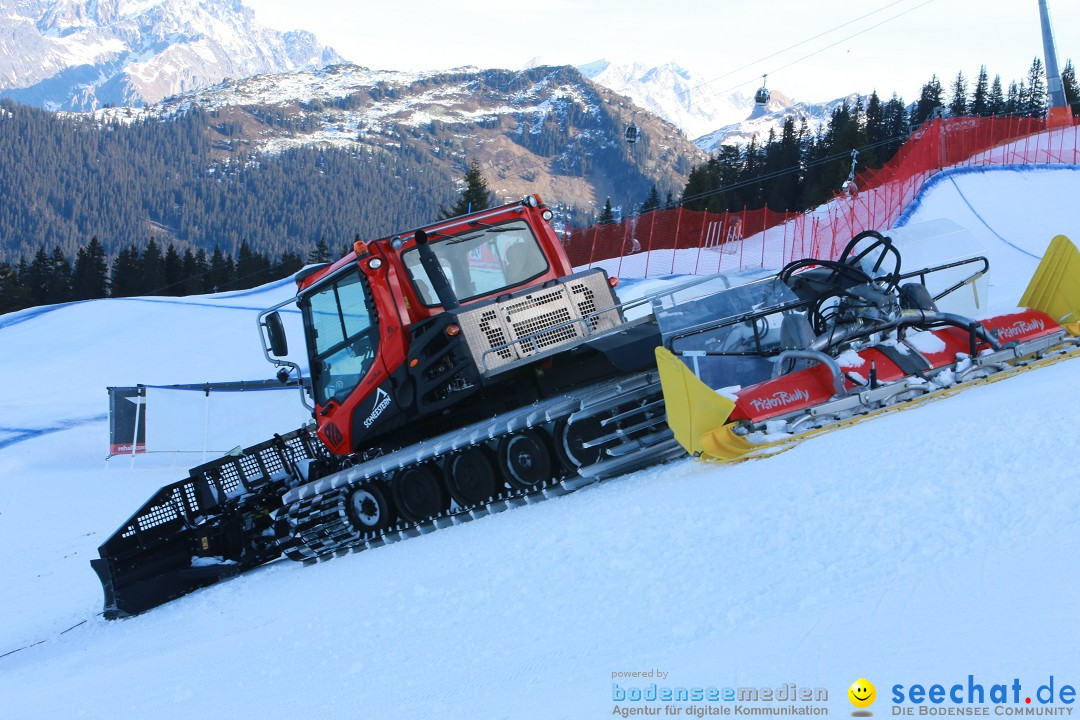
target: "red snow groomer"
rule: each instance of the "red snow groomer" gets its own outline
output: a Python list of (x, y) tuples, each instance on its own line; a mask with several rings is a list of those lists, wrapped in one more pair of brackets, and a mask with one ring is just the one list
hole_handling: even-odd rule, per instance
[(871, 230), (853, 238), (837, 261), (807, 259), (790, 263), (779, 275), (657, 313), (665, 340), (657, 352), (669, 424), (685, 450), (706, 460), (730, 461), (776, 454), (807, 438), (970, 387), (1080, 355), (1080, 253), (1064, 235), (1053, 240), (1021, 301), (1021, 310), (979, 320), (938, 307), (955, 294), (979, 294), (975, 283), (989, 268), (986, 258), (978, 257), (903, 273), (899, 247), (887, 236)]
[(603, 269), (574, 272), (550, 223), (552, 213), (535, 194), (515, 203), (435, 223), (367, 243), (359, 242), (345, 258), (298, 275), (296, 297), (260, 313), (258, 323), (267, 358), (279, 366), (282, 381), (303, 373), (300, 364), (289, 360), (282, 312), (300, 312), (310, 376), (303, 378), (303, 402), (312, 410), (313, 424), (190, 470), (190, 477), (161, 489), (99, 548), (100, 558), (91, 562), (104, 587), (106, 617), (129, 616), (279, 557), (311, 562), (393, 541), (569, 491), (588, 483), (684, 454), (666, 425), (653, 352), (661, 337), (648, 307), (629, 320)]
[[(786, 437), (959, 385), (1049, 356), (1076, 355), (1076, 345), (1060, 327), (1061, 313), (1034, 310), (980, 322), (941, 310), (929, 279), (959, 272), (954, 292), (987, 270), (983, 257), (902, 274), (899, 252), (888, 237), (873, 233), (855, 238), (839, 262), (799, 261), (769, 280), (733, 287), (727, 278), (692, 278), (636, 300), (620, 303), (604, 270), (573, 271), (550, 223), (551, 213), (535, 195), (523, 201), (439, 222), (363, 244), (336, 262), (298, 275), (296, 297), (260, 313), (258, 324), (266, 355), (284, 381), (303, 374), (301, 364), (288, 360), (283, 311), (300, 313), (309, 377), (302, 378), (302, 401), (312, 410), (312, 424), (192, 469), (187, 478), (160, 489), (104, 543), (92, 564), (104, 587), (106, 618), (130, 616), (280, 557), (311, 563), (393, 542), (554, 496), (691, 452), (711, 457), (738, 457), (768, 446), (754, 443), (763, 429)], [(712, 387), (742, 386), (732, 400), (719, 396), (690, 371), (688, 361)]]

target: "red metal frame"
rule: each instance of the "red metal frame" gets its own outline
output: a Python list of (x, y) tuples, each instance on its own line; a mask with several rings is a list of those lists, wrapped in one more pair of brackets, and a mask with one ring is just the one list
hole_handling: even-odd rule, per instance
[[(749, 420), (755, 424), (824, 403), (831, 399), (835, 393), (832, 374), (826, 366), (818, 364), (811, 367), (745, 388), (736, 393), (736, 405), (731, 415), (731, 421)], [(984, 328), (1004, 343), (1031, 340), (1057, 331), (1061, 328), (1052, 318), (1037, 310), (1024, 310), (980, 321)], [(958, 355), (970, 352), (970, 336), (957, 327), (946, 327), (932, 332), (945, 346), (939, 351), (921, 353), (935, 370), (955, 363)], [(858, 366), (845, 366), (845, 370), (857, 372), (865, 378), (873, 364), (879, 382), (890, 383), (902, 379), (907, 374), (882, 352), (873, 347), (858, 352), (864, 363)], [(849, 391), (860, 388), (847, 378), (844, 384)], [(980, 351), (990, 346), (981, 342), (978, 347)]]

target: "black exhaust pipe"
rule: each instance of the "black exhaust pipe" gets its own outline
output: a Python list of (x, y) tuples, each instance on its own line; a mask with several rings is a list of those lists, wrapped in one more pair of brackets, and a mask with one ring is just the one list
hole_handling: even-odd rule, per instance
[(460, 308), (460, 304), (434, 252), (429, 245), (427, 233), (422, 230), (416, 230), (415, 238), (421, 262), (428, 275), (432, 288), (445, 310), (450, 311)]

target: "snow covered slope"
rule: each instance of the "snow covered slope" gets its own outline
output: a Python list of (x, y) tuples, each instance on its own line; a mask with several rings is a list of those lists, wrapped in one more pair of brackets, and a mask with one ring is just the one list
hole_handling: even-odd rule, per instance
[[(602, 60), (581, 66), (577, 68), (593, 81), (618, 93), (629, 96), (639, 106), (678, 126), (692, 139), (721, 127), (736, 123), (748, 117), (754, 108), (753, 95), (737, 91), (721, 95), (709, 80), (674, 63), (651, 67), (642, 64), (618, 65)], [(777, 93), (776, 105), (778, 110), (783, 106), (782, 97)]]
[[(280, 562), (131, 619), (110, 624), (100, 618), (101, 590), (88, 564), (98, 545), (157, 487), (183, 471), (106, 466), (105, 385), (267, 377), (254, 332), (255, 311), (290, 293), (287, 284), (229, 297), (98, 301), (0, 316), (0, 368), (5, 378), (0, 450), (0, 718), (228, 717), (287, 718), (611, 718), (613, 672), (661, 669), (669, 686), (827, 687), (830, 716), (850, 712), (845, 689), (860, 676), (878, 684), (877, 715), (887, 715), (891, 684), (964, 682), (969, 673), (988, 684), (1018, 679), (1032, 691), (1050, 677), (1075, 685), (1080, 603), (1072, 560), (1080, 550), (1080, 474), (1073, 451), (1080, 406), (1080, 363), (1071, 361), (809, 441), (770, 459), (717, 468), (686, 460), (631, 475), (580, 493), (313, 567)], [(1080, 188), (1080, 169), (961, 175), (926, 191), (912, 220), (950, 217), (987, 242), (1002, 304), (1030, 273), (1025, 253), (1040, 254), (1052, 235), (1076, 224), (1070, 202)]]

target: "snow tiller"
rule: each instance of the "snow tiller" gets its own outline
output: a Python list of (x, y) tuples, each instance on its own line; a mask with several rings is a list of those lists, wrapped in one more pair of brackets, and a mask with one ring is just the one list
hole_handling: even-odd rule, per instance
[[(278, 378), (298, 380), (313, 423), (189, 470), (189, 477), (160, 489), (101, 545), (92, 566), (102, 581), (106, 618), (133, 615), (283, 556), (306, 564), (376, 547), (568, 492), (691, 452), (727, 459), (764, 447), (758, 438), (787, 437), (1020, 366), (1072, 347), (1059, 323), (1079, 303), (1058, 289), (1079, 283), (1067, 247), (1043, 278), (1034, 309), (978, 322), (939, 306), (951, 295), (983, 296), (978, 281), (989, 263), (980, 257), (902, 274), (899, 251), (890, 239), (873, 232), (856, 238), (838, 262), (799, 261), (769, 280), (736, 287), (724, 276), (688, 279), (636, 300), (621, 301), (603, 269), (574, 272), (539, 196), (363, 243), (335, 262), (298, 275), (296, 296), (259, 314), (257, 323), (267, 359), (279, 367)], [(307, 372), (290, 357), (281, 311), (294, 308), (302, 323)], [(745, 387), (724, 397), (707, 388)]]
[(1035, 273), (1017, 311), (979, 319), (945, 309), (950, 302), (978, 307), (986, 298), (980, 283), (990, 264), (981, 256), (907, 272), (901, 271), (901, 248), (889, 237), (870, 230), (853, 238), (837, 261), (807, 259), (792, 262), (776, 276), (657, 313), (664, 342), (656, 351), (669, 424), (680, 444), (691, 454), (710, 461), (731, 461), (774, 454), (812, 436), (1031, 369), (1080, 355), (1080, 253), (1065, 236), (1056, 236)]

